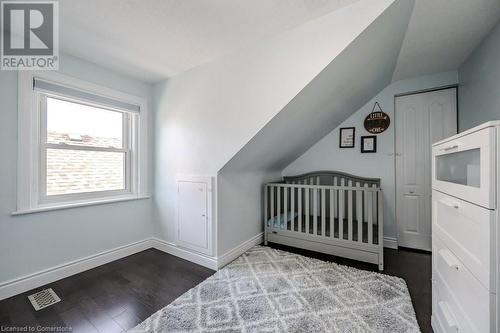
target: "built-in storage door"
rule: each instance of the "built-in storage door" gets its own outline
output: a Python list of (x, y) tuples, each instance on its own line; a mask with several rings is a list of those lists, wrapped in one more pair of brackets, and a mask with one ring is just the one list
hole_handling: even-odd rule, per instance
[(495, 129), (492, 127), (488, 127), (473, 133), (468, 134), (440, 144), (433, 147), (433, 185), (434, 189), (470, 202), (489, 209), (495, 209), (495, 170), (494, 166), (495, 160)]
[(431, 144), (455, 134), (457, 130), (456, 92), (456, 88), (452, 88), (430, 92), (396, 97), (395, 101), (396, 135), (396, 214), (398, 233), (398, 245), (400, 246), (431, 251)]
[(177, 180), (177, 245), (206, 254), (211, 255), (211, 183), (210, 178), (204, 179), (200, 177), (184, 177)]

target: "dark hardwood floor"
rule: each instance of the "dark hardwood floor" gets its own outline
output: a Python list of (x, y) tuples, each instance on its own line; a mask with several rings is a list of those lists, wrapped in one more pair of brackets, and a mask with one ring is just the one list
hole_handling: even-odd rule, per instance
[[(19, 327), (30, 326), (41, 332), (44, 327), (72, 328), (72, 332), (97, 332), (104, 333), (121, 332), (134, 326), (171, 302), (186, 291), (200, 283), (214, 272), (211, 270), (153, 249), (142, 252), (50, 284), (29, 292), (0, 301), (0, 327)], [(431, 254), (413, 252), (402, 249), (398, 251), (385, 249), (385, 269), (384, 273), (401, 277), (406, 280), (422, 332), (432, 332), (430, 327), (431, 303)], [(45, 309), (35, 311), (26, 297), (39, 290), (51, 287), (61, 297), (62, 301)], [(271, 245), (274, 247), (316, 258), (352, 266), (357, 268), (376, 271), (377, 266), (346, 259), (283, 246)]]
[[(141, 322), (214, 273), (209, 269), (154, 249), (150, 249), (136, 254), (50, 284), (29, 292), (0, 301), (0, 326), (24, 326), (39, 327), (72, 327), (72, 332), (106, 333), (121, 332), (131, 328)], [(34, 310), (26, 297), (39, 290), (51, 287), (63, 301), (39, 311)]]

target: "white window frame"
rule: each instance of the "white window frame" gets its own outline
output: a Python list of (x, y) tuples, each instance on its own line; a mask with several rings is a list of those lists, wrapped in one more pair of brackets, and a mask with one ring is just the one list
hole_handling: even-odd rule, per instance
[[(18, 173), (17, 209), (14, 215), (97, 204), (138, 199), (149, 198), (148, 181), (148, 114), (147, 103), (145, 99), (54, 72), (35, 72), (19, 71), (18, 78)], [(46, 196), (46, 152), (47, 148), (124, 152), (125, 188), (122, 190), (114, 190)], [(46, 100), (47, 96), (58, 99), (120, 112), (123, 114), (123, 149), (94, 147), (88, 149), (84, 146), (51, 144), (46, 141), (47, 130), (46, 123)], [(32, 83), (35, 78), (54, 83), (66, 87), (95, 95), (138, 106), (139, 112), (131, 112), (80, 99), (53, 93), (35, 91)]]

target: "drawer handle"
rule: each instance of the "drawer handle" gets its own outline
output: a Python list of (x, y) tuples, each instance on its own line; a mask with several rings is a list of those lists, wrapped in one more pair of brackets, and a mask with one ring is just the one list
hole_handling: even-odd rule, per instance
[(455, 202), (450, 201), (445, 199), (441, 199), (440, 202), (446, 206), (451, 208), (458, 209), (459, 209), (459, 204)]
[(459, 147), (459, 146), (457, 143), (456, 145), (450, 146), (440, 149), (442, 151), (448, 151)]
[(441, 256), (447, 265), (451, 268), (453, 268), (457, 270), (459, 269), (459, 265), (458, 261), (449, 250), (445, 249), (442, 249), (438, 251), (440, 256)]
[(440, 309), (449, 328), (454, 328), (458, 333), (459, 329), (458, 324), (447, 303), (443, 301), (442, 301), (438, 303)]

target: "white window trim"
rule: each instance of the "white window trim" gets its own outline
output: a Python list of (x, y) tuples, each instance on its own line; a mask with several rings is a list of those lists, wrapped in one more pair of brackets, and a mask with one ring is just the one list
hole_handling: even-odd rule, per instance
[[(55, 72), (44, 71), (38, 72), (19, 71), (18, 76), (18, 153), (17, 196), (17, 210), (11, 214), (15, 215), (98, 204), (139, 199), (149, 198), (148, 177), (148, 111), (146, 99), (84, 81)], [(41, 132), (41, 114), (38, 109), (38, 95), (33, 89), (33, 81), (35, 77), (101, 96), (132, 104), (138, 105), (140, 109), (140, 116), (130, 116), (126, 118), (136, 117), (134, 121), (129, 121), (128, 125), (133, 133), (138, 133), (130, 138), (129, 167), (130, 176), (124, 179), (130, 179), (130, 184), (126, 184), (126, 191), (107, 191), (59, 196), (57, 202), (40, 195), (42, 175), (40, 166), (42, 146), (40, 138)]]
[[(128, 112), (118, 111), (122, 113), (123, 117), (122, 121), (123, 135), (122, 141), (123, 143), (123, 148), (108, 148), (66, 144), (62, 145), (50, 143), (47, 143), (47, 118), (47, 105), (46, 100), (48, 97), (80, 104), (94, 106), (104, 109), (109, 109), (94, 103), (83, 102), (73, 98), (63, 97), (46, 93), (42, 93), (38, 95), (37, 105), (39, 105), (40, 117), (40, 150), (39, 155), (41, 163), (39, 167), (40, 169), (39, 190), (40, 188), (39, 199), (40, 204), (44, 204), (57, 203), (63, 201), (73, 202), (74, 201), (107, 197), (118, 197), (136, 192), (136, 187), (131, 170), (133, 161), (130, 154), (136, 149), (132, 144), (129, 135), (132, 129), (134, 115)], [(124, 153), (124, 159), (125, 172), (124, 176), (125, 188), (120, 190), (115, 190), (57, 195), (49, 196), (45, 195), (47, 187), (46, 178), (44, 177), (46, 173), (46, 150), (51, 148), (60, 149), (91, 151), (116, 152)]]

